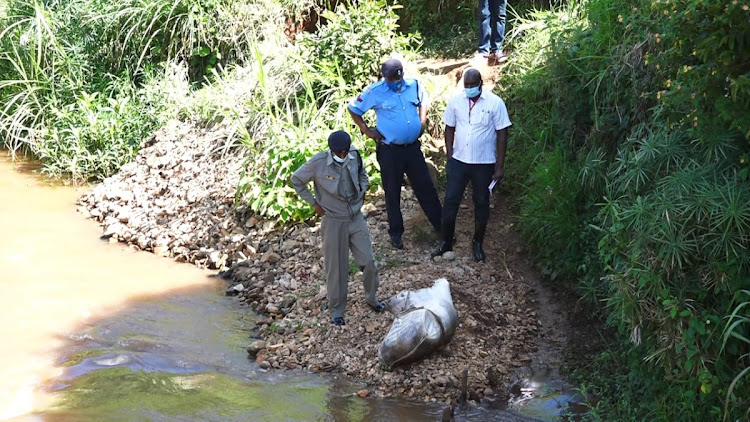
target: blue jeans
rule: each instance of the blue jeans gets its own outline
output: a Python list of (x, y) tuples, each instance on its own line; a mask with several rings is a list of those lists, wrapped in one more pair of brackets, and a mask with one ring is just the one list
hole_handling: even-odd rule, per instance
[(488, 221), (490, 210), (489, 192), (488, 187), (491, 182), (494, 171), (494, 164), (467, 164), (452, 158), (446, 163), (446, 170), (447, 182), (445, 198), (442, 215), (442, 222), (447, 224), (456, 220), (459, 207), (463, 197), (466, 186), (470, 181), (472, 185), (475, 221), (482, 223), (486, 223)]
[(479, 0), (478, 5), (478, 22), (479, 26), (478, 47), (478, 52), (484, 54), (497, 52), (502, 54), (503, 43), (505, 36), (506, 10), (507, 0)]

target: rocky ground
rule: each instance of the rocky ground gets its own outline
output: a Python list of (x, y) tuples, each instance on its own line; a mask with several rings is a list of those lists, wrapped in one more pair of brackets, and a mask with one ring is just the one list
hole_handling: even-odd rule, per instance
[(228, 292), (244, 306), (260, 314), (254, 334), (248, 337), (248, 352), (262, 370), (296, 369), (339, 372), (370, 384), (362, 395), (411, 398), (435, 402), (451, 402), (464, 390), (468, 401), (495, 400), (508, 396), (510, 375), (516, 367), (528, 365), (542, 330), (535, 290), (518, 268), (523, 259), (501, 194), (495, 195), (485, 248), (489, 259), (484, 263), (473, 263), (470, 248), (473, 225), (472, 209), (464, 204), (459, 214), (455, 256), (430, 258), (429, 252), (438, 242), (409, 189), (404, 187), (403, 206), (406, 221), (405, 250), (394, 250), (388, 242), (386, 218), (382, 198), (375, 194), (365, 208), (381, 276), (380, 299), (386, 299), (404, 290), (431, 286), (436, 278), (447, 277), (459, 317), (459, 326), (450, 344), (424, 360), (392, 371), (380, 369), (376, 351), (395, 317), (387, 312), (376, 314), (364, 302), (361, 274), (353, 264), (345, 328), (332, 326), (326, 309), (323, 263), (318, 232), (319, 221), (281, 227), (252, 215), (239, 220), (231, 208), (243, 158), (238, 152), (221, 148), (227, 135), (221, 129), (205, 132), (185, 123), (172, 122), (154, 136), (131, 163), (79, 199), (79, 210), (102, 224), (104, 237), (174, 259), (222, 271), (229, 281)]

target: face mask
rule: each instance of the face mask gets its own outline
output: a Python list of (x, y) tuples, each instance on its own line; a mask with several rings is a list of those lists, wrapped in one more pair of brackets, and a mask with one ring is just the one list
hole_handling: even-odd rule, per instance
[(476, 86), (478, 87), (466, 88), (465, 89), (465, 94), (467, 98), (474, 98), (480, 95), (481, 91), (481, 86)]
[(393, 82), (386, 82), (386, 84), (390, 90), (395, 91), (393, 92), (398, 92), (401, 86), (402, 82), (400, 79), (399, 81)]
[(342, 158), (333, 153), (332, 154), (332, 158), (338, 163), (343, 163), (345, 161), (346, 157)]

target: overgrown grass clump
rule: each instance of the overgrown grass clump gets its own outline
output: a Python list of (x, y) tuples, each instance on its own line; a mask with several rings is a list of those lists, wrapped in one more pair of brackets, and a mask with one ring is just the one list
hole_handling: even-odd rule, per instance
[(592, 406), (591, 418), (607, 420), (736, 420), (747, 417), (750, 404), (750, 331), (747, 289), (750, 283), (750, 102), (750, 12), (745, 2), (591, 0), (570, 3), (561, 9), (533, 14), (516, 25), (510, 78), (503, 83), (515, 121), (510, 176), (522, 184), (520, 203), (521, 227), (545, 272), (553, 279), (578, 280), (581, 293), (595, 303), (620, 334), (621, 343), (590, 365), (588, 392), (602, 399)]
[(115, 172), (136, 153), (142, 140), (176, 114), (179, 104), (185, 102), (186, 91), (178, 93), (165, 91), (163, 85), (170, 82), (172, 62), (187, 70), (184, 77), (192, 89), (210, 80), (228, 64), (242, 64), (252, 59), (252, 46), (273, 39), (279, 45), (286, 13), (279, 3), (268, 0), (245, 2), (229, 0), (128, 0), (117, 2), (94, 0), (50, 0), (46, 1), (4, 0), (0, 4), (0, 117), (0, 132), (4, 147), (14, 152), (25, 149), (42, 159), (44, 173), (56, 177), (66, 175), (76, 179), (101, 179)]

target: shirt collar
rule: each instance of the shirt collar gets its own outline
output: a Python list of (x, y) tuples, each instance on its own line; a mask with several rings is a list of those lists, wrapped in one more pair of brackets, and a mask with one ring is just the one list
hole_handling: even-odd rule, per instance
[[(479, 101), (481, 99), (486, 99), (485, 93), (486, 94), (484, 89), (483, 88), (480, 92), (480, 95), (475, 102), (475, 103)], [(469, 99), (470, 101), (472, 100), (470, 99)], [(464, 96), (465, 98), (465, 95)]]

